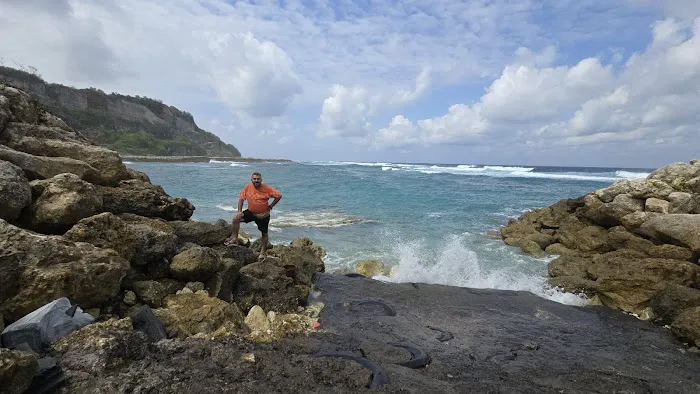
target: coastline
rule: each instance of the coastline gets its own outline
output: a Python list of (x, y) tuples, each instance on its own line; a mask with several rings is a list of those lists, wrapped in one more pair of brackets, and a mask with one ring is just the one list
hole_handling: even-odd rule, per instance
[(136, 155), (120, 155), (122, 160), (134, 162), (188, 162), (192, 163), (203, 162), (208, 162), (212, 160), (232, 162), (293, 162), (292, 160), (286, 159), (257, 158), (237, 157), (224, 157), (202, 156), (158, 156)]

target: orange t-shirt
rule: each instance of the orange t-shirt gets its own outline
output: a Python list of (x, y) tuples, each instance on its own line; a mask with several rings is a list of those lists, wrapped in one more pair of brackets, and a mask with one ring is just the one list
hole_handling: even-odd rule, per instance
[(240, 199), (248, 201), (248, 210), (257, 214), (267, 211), (268, 207), (269, 198), (278, 198), (282, 195), (274, 188), (265, 184), (261, 184), (259, 188), (256, 188), (250, 183), (243, 188), (239, 194)]

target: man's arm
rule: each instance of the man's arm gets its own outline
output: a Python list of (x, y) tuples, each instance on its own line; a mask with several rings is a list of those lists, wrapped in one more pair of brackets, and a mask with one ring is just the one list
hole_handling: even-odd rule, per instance
[(275, 197), (272, 203), (268, 205), (268, 210), (270, 210), (281, 200), (282, 196), (283, 195), (279, 194), (278, 197)]
[(238, 203), (237, 212), (240, 213), (242, 212), (243, 203), (245, 200), (246, 199), (239, 198)]

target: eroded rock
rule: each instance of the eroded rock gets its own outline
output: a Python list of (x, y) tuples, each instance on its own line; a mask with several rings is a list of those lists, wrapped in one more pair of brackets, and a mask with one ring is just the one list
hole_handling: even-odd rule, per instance
[(29, 182), (20, 168), (9, 162), (0, 160), (0, 218), (12, 222), (18, 219), (22, 210), (31, 203), (31, 190)]

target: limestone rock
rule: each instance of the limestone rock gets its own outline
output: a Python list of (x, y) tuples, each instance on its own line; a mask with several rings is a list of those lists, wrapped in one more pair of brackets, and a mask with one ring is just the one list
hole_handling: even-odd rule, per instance
[(688, 341), (697, 347), (700, 347), (700, 306), (694, 307), (684, 311), (675, 319), (671, 325), (671, 331), (677, 336)]
[(257, 331), (262, 332), (266, 332), (271, 330), (271, 326), (267, 316), (264, 310), (259, 306), (255, 304), (249, 311), (244, 321), (245, 324), (251, 332)]
[(57, 298), (66, 297), (85, 309), (97, 306), (118, 294), (120, 283), (128, 268), (128, 262), (112, 250), (97, 248), (87, 243), (73, 242), (58, 236), (46, 236), (27, 231), (0, 220), (0, 279), (0, 312), (12, 321)]
[(0, 97), (3, 97), (5, 112), (9, 112), (9, 122), (36, 123), (39, 121), (39, 116), (40, 110), (36, 100), (32, 96), (25, 92), (10, 86), (4, 85), (0, 85)]
[(101, 180), (100, 183), (109, 186), (116, 186), (122, 180), (130, 179), (131, 177), (116, 151), (109, 150), (102, 147), (84, 144), (71, 141), (65, 141), (49, 139), (39, 139), (32, 137), (24, 137), (19, 140), (8, 143), (8, 146), (16, 150), (39, 156), (64, 157), (82, 161), (94, 168), (99, 172)]
[(303, 238), (299, 238), (294, 240), (290, 243), (290, 247), (299, 248), (307, 248), (311, 250), (319, 259), (323, 259), (326, 255), (326, 251), (322, 247), (315, 245), (311, 239), (305, 237)]
[(675, 320), (677, 316), (687, 309), (700, 306), (700, 290), (676, 284), (669, 284), (653, 296), (650, 304), (660, 324), (669, 324)]
[(667, 214), (657, 216), (645, 222), (638, 230), (638, 232), (660, 242), (669, 243), (686, 247), (695, 253), (700, 252), (700, 215), (690, 214)]
[(0, 145), (0, 160), (4, 160), (12, 163), (21, 168), (29, 180), (39, 179), (47, 179), (63, 173), (69, 173), (77, 175), (79, 178), (94, 184), (101, 184), (106, 183), (95, 168), (82, 161), (63, 157), (53, 157), (37, 156), (26, 153), (13, 150), (4, 145)]
[(268, 251), (268, 256), (278, 257), (280, 260), (280, 266), (285, 266), (292, 267), (295, 273), (293, 280), (294, 284), (310, 286), (318, 272), (325, 272), (325, 267), (324, 263), (320, 255), (326, 253), (321, 251), (307, 239), (307, 241), (299, 242), (292, 242), (289, 246), (281, 245), (276, 245), (275, 248)]
[(523, 253), (535, 257), (544, 257), (544, 252), (536, 242), (529, 239), (524, 239), (520, 241), (519, 240), (518, 245)]
[(28, 389), (37, 370), (38, 365), (36, 356), (32, 354), (8, 349), (4, 348), (0, 348), (0, 382), (3, 393), (12, 394), (22, 394)]
[(674, 192), (669, 195), (668, 199), (669, 203), (668, 209), (668, 213), (675, 214), (699, 213), (696, 210), (698, 206), (697, 201), (694, 199), (692, 194), (683, 192)]
[(625, 227), (628, 231), (632, 232), (636, 232), (645, 222), (659, 215), (658, 213), (648, 212), (633, 212), (622, 217), (621, 221), (621, 225)]
[(653, 171), (647, 178), (650, 179), (659, 180), (667, 183), (678, 189), (682, 189), (684, 184), (696, 177), (700, 176), (700, 164), (696, 162), (694, 163), (675, 162), (664, 166)]
[(280, 312), (295, 312), (301, 301), (305, 301), (304, 295), (299, 292), (293, 285), (293, 279), (287, 276), (284, 268), (267, 260), (247, 265), (240, 270), (240, 276), (234, 291), (234, 300), (245, 312), (255, 305), (259, 305), (266, 310), (274, 310)]
[(174, 232), (178, 238), (178, 242), (182, 243), (189, 242), (204, 246), (214, 245), (223, 243), (225, 239), (231, 235), (231, 226), (225, 220), (220, 220), (215, 223), (208, 223), (196, 221), (169, 221), (168, 224), (172, 227)]
[(371, 277), (377, 275), (382, 275), (385, 271), (385, 267), (383, 263), (379, 260), (362, 260), (355, 263), (356, 272), (361, 274), (365, 276)]
[(177, 238), (172, 229), (164, 220), (148, 218), (131, 214), (123, 214), (118, 216), (126, 225), (128, 231), (135, 240), (135, 248), (134, 255), (131, 261), (132, 265), (137, 266), (146, 266), (154, 279), (164, 277), (168, 272), (168, 262), (176, 254), (176, 244)]
[(596, 191), (595, 195), (599, 197), (602, 201), (607, 203), (612, 201), (617, 195), (626, 194), (633, 198), (642, 199), (653, 197), (662, 199), (669, 196), (674, 190), (668, 183), (655, 179), (635, 179), (633, 180), (618, 180), (606, 188)]
[(130, 213), (147, 217), (155, 217), (170, 220), (186, 220), (190, 218), (195, 208), (187, 199), (181, 198), (172, 198), (165, 192), (161, 186), (154, 185), (138, 180), (127, 180), (119, 183), (119, 187), (100, 187), (99, 190), (102, 195), (104, 203), (104, 210), (117, 214)]
[(572, 254), (578, 254), (579, 252), (575, 250), (570, 249), (560, 243), (555, 243), (550, 245), (545, 248), (545, 252), (551, 255), (560, 255), (560, 256)]
[(146, 173), (129, 168), (127, 168), (127, 172), (129, 173), (130, 177), (130, 179), (134, 179), (139, 180), (145, 183), (151, 183), (150, 179)]
[(560, 277), (569, 276), (578, 277), (584, 279), (588, 278), (587, 270), (592, 258), (568, 254), (570, 255), (563, 255), (552, 261), (548, 265), (549, 277)]
[(22, 210), (31, 203), (31, 189), (28, 181), (23, 172), (20, 168), (9, 162), (0, 160), (0, 218), (9, 221), (14, 221), (19, 217)]
[(162, 302), (165, 297), (169, 295), (175, 294), (178, 290), (182, 288), (182, 284), (172, 279), (162, 279), (160, 280), (155, 280), (137, 281), (133, 283), (133, 290), (138, 299), (151, 307), (158, 308), (162, 306)]
[(65, 233), (64, 237), (73, 241), (80, 242), (87, 242), (95, 246), (114, 250), (127, 261), (131, 261), (134, 256), (136, 251), (137, 241), (136, 237), (126, 223), (114, 214), (108, 212), (104, 212), (81, 220)]
[(244, 266), (239, 261), (231, 259), (222, 258), (216, 271), (205, 284), (205, 288), (209, 295), (213, 297), (216, 297), (228, 302), (232, 301), (232, 295), (234, 287), (238, 279), (240, 269)]
[(669, 203), (668, 201), (655, 198), (648, 198), (645, 203), (645, 211), (648, 212), (665, 213), (669, 213)]
[(56, 117), (45, 112), (42, 112), (39, 124), (33, 124), (14, 122), (9, 123), (4, 131), (0, 136), (0, 143), (6, 144), (10, 144), (25, 137), (30, 137), (40, 139), (48, 139), (66, 141), (71, 141), (88, 145), (94, 145), (90, 141), (81, 134), (68, 127), (63, 121)]
[(31, 182), (32, 193), (35, 198), (28, 211), (28, 220), (32, 228), (43, 233), (63, 233), (82, 219), (92, 216), (100, 212), (102, 208), (102, 198), (93, 185), (82, 180), (74, 174), (65, 173), (57, 175), (49, 179), (43, 180), (36, 180)]
[(248, 247), (233, 245), (228, 246), (222, 244), (210, 247), (218, 253), (220, 257), (232, 259), (237, 261), (245, 265), (251, 264), (256, 261), (255, 255), (252, 249)]
[(193, 246), (174, 256), (170, 265), (170, 273), (176, 278), (185, 281), (195, 281), (206, 282), (220, 267), (220, 257), (213, 249), (197, 246)]
[(231, 304), (217, 298), (211, 297), (201, 293), (182, 293), (166, 297), (164, 301), (164, 308), (155, 310), (156, 316), (164, 323), (168, 336), (183, 338), (199, 334), (211, 334), (224, 328), (237, 332), (243, 332), (243, 316), (236, 304)]
[(127, 365), (130, 361), (139, 360), (144, 357), (148, 343), (148, 338), (143, 332), (133, 330), (133, 323), (129, 317), (119, 320), (114, 318), (89, 325), (60, 339), (52, 345), (53, 351), (60, 355), (61, 363), (68, 372), (68, 379), (74, 374), (84, 373), (91, 374), (100, 374), (106, 370), (117, 368)]

